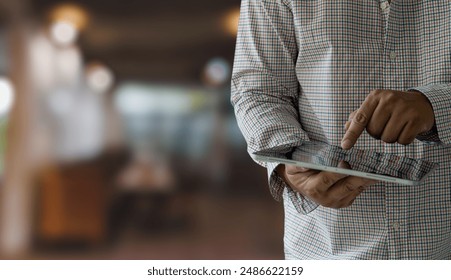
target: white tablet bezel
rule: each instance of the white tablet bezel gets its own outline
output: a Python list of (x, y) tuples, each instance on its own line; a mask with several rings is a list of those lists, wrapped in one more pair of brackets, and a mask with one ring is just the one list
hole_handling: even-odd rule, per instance
[(317, 164), (284, 158), (280, 157), (260, 155), (258, 154), (251, 154), (252, 158), (257, 161), (277, 163), (293, 165), (310, 169), (332, 172), (337, 173), (365, 178), (377, 180), (379, 181), (393, 183), (403, 185), (414, 186), (419, 185), (436, 169), (438, 165), (434, 164), (432, 168), (418, 181), (411, 180), (389, 176), (390, 175), (370, 173), (356, 170)]

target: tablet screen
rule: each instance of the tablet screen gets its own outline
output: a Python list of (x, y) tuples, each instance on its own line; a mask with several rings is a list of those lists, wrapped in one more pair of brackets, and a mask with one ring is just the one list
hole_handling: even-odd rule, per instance
[[(294, 151), (288, 154), (283, 154), (271, 151), (254, 153), (254, 158), (261, 161), (276, 162), (301, 166), (307, 168), (334, 172), (368, 178), (389, 182), (393, 182), (406, 185), (413, 185), (421, 183), (438, 165), (428, 161), (403, 157), (392, 154), (381, 153), (368, 150), (360, 150), (354, 148), (350, 150), (344, 150), (340, 147), (334, 146), (319, 142), (304, 142), (301, 146), (297, 147)], [(350, 169), (340, 167), (340, 162), (346, 162)]]

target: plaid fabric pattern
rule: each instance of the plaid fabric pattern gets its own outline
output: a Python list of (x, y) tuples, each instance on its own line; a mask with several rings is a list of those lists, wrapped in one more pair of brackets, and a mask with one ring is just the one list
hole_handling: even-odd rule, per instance
[(344, 150), (335, 146), (329, 146), (325, 144), (306, 142), (307, 143), (296, 148), (291, 155), (291, 159), (302, 161), (310, 161), (314, 163), (329, 166), (339, 166), (339, 162), (343, 161), (347, 163), (352, 170), (354, 166), (358, 166), (360, 170), (365, 172), (383, 174), (396, 177), (405, 178), (412, 180), (420, 180), (423, 176), (427, 174), (430, 169), (437, 165), (433, 163), (404, 157), (399, 157), (393, 154), (384, 154), (372, 152), (369, 150), (357, 150), (359, 149)]
[[(389, 12), (383, 9), (381, 0), (342, 1), (338, 0), (243, 0), (232, 80), (232, 101), (240, 128), (247, 141), (249, 152), (268, 150), (290, 151), (303, 140), (316, 140), (339, 146), (344, 132), (344, 125), (350, 113), (358, 108), (368, 94), (374, 89), (417, 90), (426, 95), (433, 106), (437, 124), (432, 132), (416, 139), (411, 145), (385, 144), (364, 133), (356, 144), (356, 148), (426, 159), (441, 164), (435, 173), (420, 186), (412, 187), (383, 183), (376, 184), (361, 194), (350, 208), (330, 209), (318, 205), (289, 188), (274, 172), (275, 165), (259, 163), (267, 167), (271, 194), (278, 200), (283, 198), (285, 210), (285, 253), (287, 259), (451, 259), (451, 121), (451, 0), (426, 1), (416, 0), (394, 1), (389, 4)], [(434, 146), (424, 140), (436, 141)]]

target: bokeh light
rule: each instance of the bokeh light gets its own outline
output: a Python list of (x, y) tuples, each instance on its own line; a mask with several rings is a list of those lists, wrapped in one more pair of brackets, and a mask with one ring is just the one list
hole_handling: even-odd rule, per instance
[(50, 34), (53, 41), (59, 45), (69, 45), (73, 44), (76, 40), (78, 36), (78, 32), (75, 25), (73, 23), (66, 21), (59, 21), (52, 23), (52, 24), (50, 28)]
[(222, 24), (223, 28), (226, 32), (232, 36), (236, 36), (237, 35), (239, 20), (240, 15), (240, 11), (239, 6), (235, 8), (230, 10), (223, 16), (222, 20)]
[(72, 24), (76, 30), (83, 30), (88, 24), (89, 20), (89, 16), (87, 11), (82, 7), (74, 4), (70, 4), (66, 3), (67, 4), (62, 4), (55, 7), (51, 10), (50, 14), (50, 18), (51, 22), (64, 22)]
[(14, 90), (13, 86), (11, 82), (8, 78), (2, 77), (0, 77), (0, 116), (3, 116), (7, 114), (10, 110), (13, 104), (14, 96)]
[(103, 93), (109, 90), (113, 85), (114, 81), (114, 77), (113, 72), (109, 68), (102, 64), (98, 63), (90, 63), (86, 68), (86, 78), (89, 88), (95, 92), (99, 93)]
[(225, 59), (221, 58), (214, 58), (209, 61), (205, 67), (204, 74), (204, 79), (206, 84), (212, 86), (220, 86), (227, 82), (230, 76), (231, 68), (229, 63)]

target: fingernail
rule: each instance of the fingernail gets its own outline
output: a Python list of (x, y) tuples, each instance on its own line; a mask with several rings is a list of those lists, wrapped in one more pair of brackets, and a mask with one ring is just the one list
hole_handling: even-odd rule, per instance
[(344, 142), (343, 140), (341, 145), (343, 149), (347, 149), (351, 148), (351, 141), (349, 139), (345, 139)]

